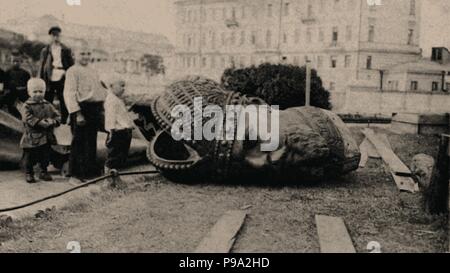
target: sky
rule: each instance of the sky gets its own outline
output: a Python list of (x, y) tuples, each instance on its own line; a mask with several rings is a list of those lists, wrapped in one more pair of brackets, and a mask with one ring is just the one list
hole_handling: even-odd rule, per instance
[[(50, 14), (60, 18), (64, 16), (64, 20), (68, 22), (91, 25), (111, 26), (129, 30), (163, 34), (167, 37), (174, 43), (175, 39), (175, 17), (174, 13), (173, 0), (0, 0), (0, 23), (9, 19), (13, 19), (19, 16), (41, 16), (46, 14)], [(450, 48), (450, 0), (424, 0), (424, 5), (422, 17), (423, 22), (422, 29), (422, 45), (426, 56), (428, 54), (432, 45), (446, 46)], [(68, 5), (71, 2), (80, 1), (80, 6)]]
[(75, 2), (78, 0), (0, 0), (0, 23), (10, 19), (14, 19), (20, 16), (31, 16), (36, 17), (49, 14), (61, 19), (64, 15), (64, 20), (68, 22), (89, 25), (116, 27), (128, 30), (143, 32), (163, 34), (173, 42), (175, 39), (175, 32), (174, 17), (172, 5), (173, 0), (80, 0), (81, 6), (69, 5), (68, 2)]

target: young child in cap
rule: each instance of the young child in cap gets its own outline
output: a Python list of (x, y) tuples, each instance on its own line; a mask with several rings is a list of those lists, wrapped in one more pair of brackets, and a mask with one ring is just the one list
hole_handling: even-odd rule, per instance
[(108, 82), (108, 93), (104, 104), (105, 112), (105, 130), (109, 133), (106, 145), (108, 149), (108, 156), (105, 165), (105, 172), (107, 173), (112, 169), (118, 169), (123, 167), (127, 159), (132, 137), (132, 131), (134, 127), (134, 123), (123, 100), (123, 98), (125, 91), (125, 81), (119, 78), (112, 76)]
[(52, 177), (48, 174), (47, 169), (49, 162), (49, 158), (51, 146), (56, 144), (56, 140), (52, 130), (60, 125), (60, 115), (52, 104), (44, 99), (46, 85), (43, 80), (36, 78), (31, 78), (27, 84), (28, 94), (30, 97), (23, 105), (23, 120), (25, 131), (21, 140), (20, 145), (24, 154), (23, 158), (26, 175), (26, 182), (31, 183), (35, 183), (34, 172), (33, 168), (36, 164), (40, 164), (41, 172), (38, 178), (44, 181), (51, 181)]

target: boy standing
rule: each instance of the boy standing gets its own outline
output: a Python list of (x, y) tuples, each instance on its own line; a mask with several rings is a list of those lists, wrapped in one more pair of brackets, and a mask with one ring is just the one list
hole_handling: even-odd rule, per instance
[(128, 155), (132, 138), (132, 131), (134, 127), (134, 123), (131, 118), (124, 102), (123, 97), (125, 90), (125, 82), (120, 79), (112, 79), (109, 84), (109, 88), (106, 100), (104, 104), (105, 112), (105, 130), (109, 133), (106, 145), (108, 149), (108, 156), (105, 165), (105, 173), (108, 173), (112, 169), (119, 169), (123, 167), (126, 162)]
[(49, 162), (49, 156), (51, 145), (56, 144), (56, 140), (53, 134), (53, 129), (60, 125), (60, 117), (54, 106), (44, 99), (46, 85), (44, 81), (40, 79), (34, 78), (29, 80), (27, 85), (30, 98), (24, 103), (23, 110), (23, 119), (25, 131), (21, 140), (20, 145), (24, 152), (24, 157), (23, 157), (26, 174), (26, 181), (29, 183), (35, 183), (34, 173), (33, 168), (36, 164), (40, 165), (41, 171), (39, 179), (46, 181), (51, 181), (52, 177), (47, 173), (47, 169)]
[(101, 172), (97, 165), (97, 132), (103, 128), (103, 106), (106, 95), (106, 90), (102, 87), (98, 73), (89, 66), (91, 55), (90, 50), (83, 48), (77, 52), (77, 64), (73, 66), (67, 71), (64, 92), (64, 96), (67, 108), (70, 115), (70, 123), (73, 137), (69, 162), (69, 172), (72, 184), (80, 184), (85, 180), (99, 175)]
[(6, 71), (7, 80), (5, 89), (9, 92), (8, 97), (9, 95), (8, 103), (9, 111), (16, 117), (20, 118), (20, 114), (15, 106), (18, 100), (23, 103), (27, 101), (29, 97), (27, 90), (27, 83), (31, 77), (29, 73), (25, 70), (21, 68), (22, 61), (22, 57), (19, 51), (15, 51), (12, 55), (12, 65), (10, 69)]

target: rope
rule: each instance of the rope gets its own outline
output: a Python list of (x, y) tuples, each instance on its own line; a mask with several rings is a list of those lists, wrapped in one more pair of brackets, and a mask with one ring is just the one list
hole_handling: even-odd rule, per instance
[(112, 173), (86, 182), (78, 186), (69, 189), (62, 192), (51, 195), (31, 202), (25, 204), (12, 207), (8, 208), (0, 209), (0, 213), (8, 212), (17, 210), (25, 208), (51, 199), (55, 199), (56, 198), (77, 190), (83, 188), (84, 188), (97, 183), (106, 179), (121, 176), (141, 175), (150, 174), (157, 174), (160, 172), (156, 171), (135, 171), (137, 172), (132, 172)]

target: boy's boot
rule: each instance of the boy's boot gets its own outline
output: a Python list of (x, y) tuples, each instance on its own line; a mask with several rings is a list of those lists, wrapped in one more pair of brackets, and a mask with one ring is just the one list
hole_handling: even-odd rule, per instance
[(33, 174), (26, 174), (26, 182), (30, 184), (35, 183), (36, 183), (36, 181)]
[(45, 181), (50, 182), (48, 181), (53, 181), (53, 178), (49, 175), (47, 171), (42, 171), (39, 176), (39, 179)]

